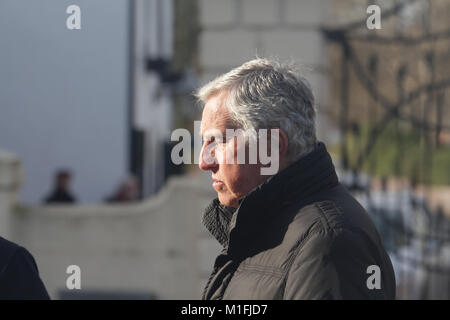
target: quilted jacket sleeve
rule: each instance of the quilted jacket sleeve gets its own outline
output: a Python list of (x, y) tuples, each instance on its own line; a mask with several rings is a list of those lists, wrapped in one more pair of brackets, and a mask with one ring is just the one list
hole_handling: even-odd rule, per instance
[[(286, 283), (283, 299), (384, 299), (389, 297), (381, 281), (381, 289), (374, 288), (368, 289), (367, 282), (371, 274), (367, 272), (369, 266), (382, 264), (374, 260), (377, 254), (369, 241), (360, 233), (344, 229), (323, 231), (316, 231), (310, 234), (298, 247), (286, 279)], [(380, 265), (381, 273), (383, 273), (382, 267)]]

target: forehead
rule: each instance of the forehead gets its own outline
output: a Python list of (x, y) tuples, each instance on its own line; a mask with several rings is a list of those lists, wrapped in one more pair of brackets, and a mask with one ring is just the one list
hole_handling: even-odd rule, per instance
[(230, 123), (230, 119), (228, 109), (223, 105), (226, 95), (221, 93), (220, 95), (216, 95), (207, 100), (203, 111), (200, 129), (200, 134), (202, 135), (208, 130), (213, 129), (217, 129), (222, 131), (229, 127)]

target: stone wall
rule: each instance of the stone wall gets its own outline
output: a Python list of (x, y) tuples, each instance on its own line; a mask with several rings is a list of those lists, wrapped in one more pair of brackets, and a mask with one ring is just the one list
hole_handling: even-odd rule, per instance
[[(135, 204), (95, 205), (68, 206), (64, 205), (16, 207), (12, 211), (11, 202), (18, 190), (15, 186), (20, 179), (18, 174), (14, 176), (10, 173), (20, 172), (18, 163), (13, 156), (2, 156), (0, 162), (0, 217), (1, 235), (27, 248), (35, 257), (42, 278), (52, 298), (57, 299), (63, 296), (84, 297), (95, 292), (98, 299), (112, 295), (119, 297), (135, 297), (165, 299), (199, 299), (204, 285), (211, 270), (215, 256), (220, 250), (218, 243), (211, 237), (201, 223), (203, 210), (214, 196), (213, 190), (209, 186), (205, 175), (184, 176), (171, 179), (159, 194), (150, 200)], [(81, 269), (81, 290), (66, 290), (66, 270), (69, 265), (78, 265)]]

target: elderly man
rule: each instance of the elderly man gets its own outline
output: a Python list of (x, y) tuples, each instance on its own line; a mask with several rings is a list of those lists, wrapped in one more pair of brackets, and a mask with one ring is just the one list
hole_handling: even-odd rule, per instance
[[(395, 278), (391, 262), (382, 245), (378, 232), (366, 212), (339, 182), (331, 159), (323, 143), (316, 141), (314, 99), (308, 84), (293, 67), (265, 59), (255, 59), (217, 78), (198, 90), (197, 98), (204, 103), (201, 126), (203, 142), (199, 165), (200, 169), (210, 171), (218, 196), (206, 209), (203, 220), (206, 227), (224, 248), (214, 262), (214, 268), (203, 293), (203, 299), (395, 299)], [(270, 155), (278, 171), (272, 174), (263, 174), (263, 170), (274, 165), (261, 161), (262, 150)], [(239, 128), (245, 134), (244, 145), (238, 134), (226, 134)], [(256, 139), (267, 143), (258, 143), (258, 152), (249, 146)], [(238, 161), (238, 152), (246, 151), (243, 161)], [(261, 130), (270, 130), (270, 134), (260, 135)], [(266, 145), (268, 150), (260, 149)]]

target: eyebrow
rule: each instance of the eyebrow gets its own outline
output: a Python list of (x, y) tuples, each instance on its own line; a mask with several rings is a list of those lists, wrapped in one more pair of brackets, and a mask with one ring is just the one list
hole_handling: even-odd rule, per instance
[(203, 138), (202, 139), (204, 138), (204, 131), (205, 131), (203, 126), (202, 123), (201, 123), (199, 131), (199, 135)]
[[(225, 135), (225, 134), (227, 134), (222, 131), (218, 129), (215, 129), (223, 136), (221, 137), (225, 137)], [(211, 133), (206, 135), (208, 137), (214, 136), (213, 137), (216, 135), (214, 133)], [(202, 137), (204, 136), (203, 134)]]
[[(225, 124), (225, 129), (223, 130), (221, 130), (216, 127), (210, 128), (211, 129), (215, 129), (219, 131), (225, 139), (226, 131), (228, 129), (236, 129), (238, 128), (234, 123), (228, 115), (224, 120)], [(201, 121), (199, 131), (200, 136), (202, 137), (204, 136), (204, 132), (203, 121)]]

